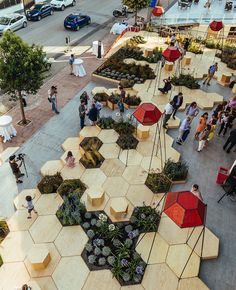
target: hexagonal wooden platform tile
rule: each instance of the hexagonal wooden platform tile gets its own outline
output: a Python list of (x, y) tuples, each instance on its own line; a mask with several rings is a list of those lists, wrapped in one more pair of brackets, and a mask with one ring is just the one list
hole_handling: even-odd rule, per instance
[[(75, 256), (73, 257), (63, 257), (60, 261), (57, 267), (52, 276), (53, 279), (58, 289), (63, 290), (78, 290), (82, 289), (83, 286), (88, 276), (89, 272), (89, 270), (86, 265), (82, 258), (79, 256)], [(79, 268), (79, 273), (78, 271)]]
[(148, 173), (140, 166), (127, 166), (123, 174), (124, 179), (130, 184), (144, 184), (146, 180)]
[(41, 286), (38, 284), (38, 282), (33, 279), (32, 279), (26, 284), (29, 286), (33, 289), (38, 290), (42, 290)]
[(64, 151), (78, 150), (79, 149), (80, 139), (79, 137), (70, 137), (68, 138), (64, 141), (62, 145), (61, 145)]
[[(199, 256), (195, 253), (193, 252), (190, 258), (191, 250), (191, 249), (188, 245), (184, 244), (179, 244), (181, 245), (173, 245), (169, 247), (169, 250), (166, 258), (166, 262), (167, 264), (176, 275), (180, 278), (186, 278), (197, 277), (199, 273), (200, 264), (200, 260)], [(184, 269), (185, 265), (188, 260), (188, 262), (186, 268)]]
[(111, 129), (102, 129), (100, 133), (98, 134), (98, 138), (104, 143), (115, 143), (117, 140), (119, 136), (119, 135), (115, 130)]
[(129, 187), (129, 184), (123, 177), (117, 176), (113, 177), (108, 177), (105, 182), (104, 181), (103, 187), (106, 193), (111, 197), (117, 197), (126, 195), (127, 192)]
[(151, 205), (153, 197), (153, 193), (152, 192), (146, 185), (140, 184), (138, 185), (131, 185), (126, 195), (127, 199), (135, 206), (143, 206), (144, 204), (147, 205)]
[(188, 228), (181, 228), (176, 225), (169, 217), (162, 217), (159, 226), (158, 231), (163, 238), (171, 245), (178, 244), (182, 244), (186, 243), (189, 230)]
[(84, 285), (83, 290), (89, 290), (93, 289), (100, 290), (104, 290), (108, 288), (110, 289), (108, 290), (120, 290), (120, 285), (118, 281), (113, 276), (110, 270), (102, 270), (98, 271), (94, 271), (90, 272), (88, 277)]
[[(151, 207), (155, 208), (157, 210), (155, 211), (162, 212), (163, 208), (163, 204), (165, 200), (165, 198), (163, 196), (166, 194), (164, 193), (157, 193), (159, 194), (155, 194), (154, 193), (153, 198), (151, 202)], [(162, 213), (162, 217), (166, 214)]]
[(136, 250), (141, 256), (144, 261), (149, 264), (154, 264), (163, 263), (165, 262), (169, 246), (167, 242), (157, 233), (146, 233), (140, 235), (136, 246)]
[(62, 227), (62, 226), (56, 216), (52, 215), (49, 215), (45, 216), (39, 216), (29, 230), (32, 237), (36, 244), (37, 243), (45, 243), (54, 242)]
[(56, 246), (61, 256), (74, 256), (81, 255), (82, 251), (83, 251), (84, 247), (88, 240), (87, 236), (81, 227), (82, 226), (70, 226), (66, 227), (63, 227), (61, 231), (57, 237), (54, 243)]
[(34, 279), (42, 289), (47, 290), (58, 290), (58, 289), (55, 284), (52, 278), (50, 277), (42, 277), (38, 278), (34, 278)]
[[(115, 197), (117, 198), (112, 198), (108, 201), (104, 210), (109, 217), (112, 221), (112, 222), (127, 221), (129, 220), (134, 208), (132, 204), (124, 197)], [(110, 209), (111, 205), (114, 201), (118, 203), (119, 204), (121, 204), (120, 200), (124, 200), (125, 199), (128, 204), (127, 214), (124, 214), (122, 217), (118, 218), (117, 218), (112, 214), (111, 213)]]
[[(161, 164), (161, 159), (160, 159), (158, 155), (158, 157), (154, 156), (151, 161), (151, 157), (145, 157), (143, 158), (141, 163), (141, 167), (148, 172), (150, 167), (150, 170), (158, 171), (160, 170), (161, 172), (161, 168), (164, 167), (164, 161), (163, 159)], [(151, 162), (151, 166), (150, 163), (150, 161)]]
[(43, 176), (48, 175), (52, 175), (56, 174), (56, 173), (61, 171), (63, 167), (63, 164), (61, 160), (51, 160), (49, 161), (48, 161), (42, 166), (40, 171)]
[(84, 166), (82, 164), (78, 163), (73, 168), (69, 168), (69, 167), (65, 165), (61, 171), (61, 175), (64, 180), (69, 179), (80, 179), (80, 178), (84, 172), (85, 170)]
[(150, 141), (142, 141), (144, 142), (139, 142), (136, 149), (143, 157), (147, 156), (151, 156), (152, 151), (153, 147), (153, 145), (154, 143)]
[(46, 268), (44, 269), (39, 270), (35, 270), (32, 266), (31, 262), (30, 261), (27, 256), (24, 262), (27, 269), (30, 274), (30, 276), (34, 278), (51, 276), (58, 264), (61, 258), (61, 257), (57, 249), (53, 243), (46, 243), (44, 244), (37, 244), (37, 246), (46, 246), (50, 254), (50, 258), (51, 258)]
[(124, 163), (117, 159), (106, 159), (103, 163), (101, 167), (100, 168), (105, 174), (105, 175), (109, 177), (116, 176), (121, 176), (123, 173), (125, 169), (125, 167)]
[(93, 186), (101, 186), (102, 188), (102, 185), (105, 181), (106, 179), (106, 175), (102, 172), (100, 168), (95, 168), (97, 169), (86, 169), (82, 176), (81, 175), (81, 179), (88, 187)]
[(57, 193), (53, 193), (51, 194), (45, 194), (41, 195), (41, 196), (35, 204), (35, 208), (37, 211), (39, 215), (54, 215), (58, 209), (58, 207), (62, 205), (63, 201), (63, 200), (60, 195), (56, 194)]
[(176, 276), (165, 263), (161, 263), (163, 264), (148, 265), (145, 271), (145, 273), (142, 282), (142, 286), (147, 290), (154, 290), (158, 289), (165, 290), (176, 290), (177, 288), (178, 283), (178, 279)]
[(189, 278), (181, 279), (179, 282), (178, 289), (176, 290), (190, 290), (188, 289), (195, 290), (211, 290), (203, 283), (204, 282), (197, 277), (193, 277), (195, 278)]
[(85, 126), (79, 133), (80, 140), (86, 137), (94, 137), (98, 136), (99, 132), (100, 134), (101, 129), (96, 126)]
[(19, 289), (23, 288), (21, 287), (30, 280), (30, 277), (23, 262), (19, 262), (17, 263), (6, 263), (1, 266), (0, 271), (1, 290)]
[(143, 286), (140, 284), (137, 285), (123, 286), (119, 289), (121, 290), (144, 290)]
[(102, 154), (102, 156), (106, 159), (111, 159), (118, 158), (119, 155), (121, 150), (119, 146), (115, 143), (106, 143), (108, 144), (103, 144), (99, 150), (100, 154)]
[(21, 209), (23, 210), (18, 210), (13, 214), (9, 220), (7, 220), (8, 228), (9, 226), (10, 231), (24, 231), (29, 229), (30, 227), (34, 222), (37, 219), (38, 215), (33, 212), (31, 214), (32, 218), (30, 219), (27, 218), (29, 214), (28, 213), (27, 209)]
[[(204, 238), (202, 257), (204, 259), (213, 259), (218, 257), (219, 251), (219, 238), (215, 235), (206, 227), (205, 229)], [(188, 244), (193, 250), (193, 248), (196, 243), (196, 246), (194, 250), (197, 255), (201, 256), (202, 241), (203, 239), (202, 227), (198, 227), (196, 228), (195, 228), (189, 240), (188, 239)], [(190, 235), (192, 231), (190, 231), (189, 234)], [(199, 239), (199, 237), (201, 233), (201, 237)]]
[(33, 244), (33, 241), (28, 231), (18, 231), (16, 232), (10, 232), (0, 245), (0, 254), (4, 262), (20, 262), (24, 260), (26, 256), (28, 251), (29, 251)]
[(107, 202), (108, 202), (109, 198), (109, 197), (105, 192), (104, 196), (104, 199), (102, 203), (103, 204), (97, 205), (92, 205), (91, 202), (89, 202), (87, 194), (87, 189), (82, 196), (81, 199), (81, 201), (85, 204), (87, 211), (97, 211), (104, 210), (105, 207)]
[(18, 209), (23, 209), (22, 204), (26, 205), (26, 202), (25, 197), (29, 195), (33, 198), (34, 196), (34, 198), (33, 202), (35, 203), (37, 201), (41, 194), (39, 190), (37, 189), (24, 189), (16, 196), (14, 200), (14, 204), (17, 210)]
[(64, 165), (66, 164), (66, 160), (65, 160), (67, 156), (69, 151), (71, 151), (73, 155), (73, 156), (75, 159), (75, 163), (79, 163), (79, 161), (81, 157), (82, 156), (80, 150), (79, 152), (79, 148), (71, 150), (69, 150), (65, 151), (64, 153), (60, 158)]
[(135, 150), (133, 149), (129, 150), (123, 150), (119, 156), (119, 159), (126, 165), (140, 165), (141, 162), (143, 157), (142, 156), (142, 155)]

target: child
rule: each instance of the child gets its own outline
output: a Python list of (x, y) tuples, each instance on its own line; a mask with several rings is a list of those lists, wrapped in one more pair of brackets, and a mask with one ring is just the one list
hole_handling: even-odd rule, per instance
[(22, 204), (22, 206), (28, 209), (29, 216), (26, 218), (31, 219), (31, 213), (33, 210), (36, 215), (37, 213), (38, 212), (34, 209), (33, 200), (35, 197), (34, 195), (33, 199), (31, 196), (26, 196), (25, 201), (26, 199), (27, 205), (28, 206), (26, 206)]
[(75, 157), (74, 159), (73, 155), (71, 151), (68, 151), (67, 157), (65, 159), (67, 167), (71, 168), (75, 167)]
[(192, 189), (191, 187), (191, 192), (196, 196), (202, 201), (203, 201), (202, 195), (201, 194), (199, 190), (199, 186), (197, 184), (193, 184)]
[(202, 133), (201, 137), (199, 139), (199, 143), (197, 151), (199, 152), (202, 151), (205, 146), (206, 143), (210, 133), (211, 129), (211, 125), (209, 124), (208, 124)]

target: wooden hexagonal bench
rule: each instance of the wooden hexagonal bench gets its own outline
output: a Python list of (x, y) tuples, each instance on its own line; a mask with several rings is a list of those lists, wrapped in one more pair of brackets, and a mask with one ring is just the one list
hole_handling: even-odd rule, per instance
[(34, 270), (41, 270), (46, 268), (49, 263), (51, 259), (51, 257), (48, 248), (44, 245), (37, 245), (35, 244), (30, 250), (27, 256)]
[(95, 187), (90, 187), (87, 191), (87, 199), (89, 203), (93, 206), (100, 206), (104, 201), (105, 193), (104, 191), (101, 187), (97, 187), (93, 186)]
[(123, 217), (123, 215), (126, 215), (128, 211), (128, 207), (129, 205), (126, 199), (121, 197), (122, 198), (117, 198), (113, 200), (112, 201), (110, 205), (110, 212), (114, 217), (118, 219)]

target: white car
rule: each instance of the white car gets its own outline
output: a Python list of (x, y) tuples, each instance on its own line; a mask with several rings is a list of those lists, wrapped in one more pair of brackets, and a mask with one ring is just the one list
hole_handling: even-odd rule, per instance
[(27, 20), (25, 16), (20, 14), (14, 13), (15, 14), (10, 14), (3, 16), (0, 17), (0, 35), (9, 30), (13, 31), (18, 30), (18, 29), (27, 27)]
[(53, 0), (50, 2), (51, 6), (55, 9), (58, 9), (64, 11), (65, 7), (71, 6), (75, 6), (76, 5), (76, 1), (74, 0)]

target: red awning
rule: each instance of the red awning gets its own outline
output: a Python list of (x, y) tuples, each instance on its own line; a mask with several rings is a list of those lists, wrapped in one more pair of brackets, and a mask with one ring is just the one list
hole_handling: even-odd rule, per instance
[(206, 205), (196, 196), (192, 192), (188, 191), (184, 191), (180, 192), (169, 192), (166, 199), (164, 209), (165, 214), (167, 214), (178, 226), (182, 228), (195, 227), (203, 225), (205, 217), (206, 211)]
[(165, 59), (170, 62), (173, 62), (177, 60), (181, 55), (181, 54), (178, 48), (174, 46), (171, 46), (167, 48), (162, 54)]
[(153, 104), (151, 103), (142, 103), (142, 104), (138, 106), (138, 108), (134, 111), (133, 115), (137, 120), (137, 121), (143, 125), (150, 126), (158, 122), (162, 115), (161, 111)]
[(165, 11), (163, 7), (161, 6), (157, 6), (152, 10), (152, 14), (155, 16), (159, 17), (164, 14)]
[(209, 26), (211, 29), (211, 30), (216, 31), (216, 32), (221, 30), (223, 27), (224, 26), (222, 21), (212, 21)]

